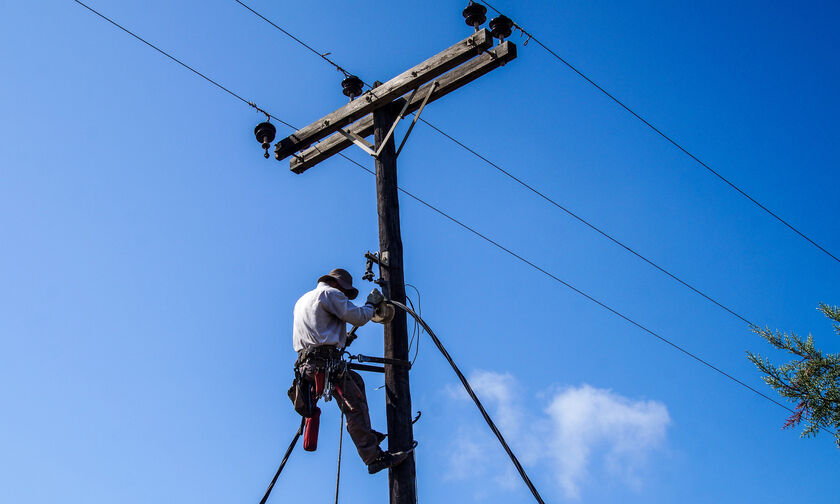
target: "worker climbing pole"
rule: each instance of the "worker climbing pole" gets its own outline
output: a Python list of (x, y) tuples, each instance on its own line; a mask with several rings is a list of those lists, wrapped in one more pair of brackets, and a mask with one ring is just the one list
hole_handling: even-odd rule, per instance
[(363, 306), (356, 306), (350, 301), (357, 297), (359, 291), (353, 285), (351, 276), (345, 269), (335, 269), (319, 278), (316, 287), (302, 296), (294, 306), (293, 348), (299, 354), (295, 365), (295, 380), (288, 393), (296, 411), (305, 418), (304, 441), (303, 446), (305, 451), (315, 451), (317, 447), (321, 409), (316, 404), (321, 397), (326, 402), (334, 399), (347, 420), (347, 428), (360, 456), (371, 474), (399, 465), (408, 458), (410, 450), (399, 450), (382, 451), (379, 445), (387, 436), (372, 429), (362, 376), (348, 367), (348, 361), (343, 358), (347, 342), (346, 324), (361, 326), (371, 320), (387, 323), (380, 311), (385, 298), (377, 289), (373, 289)]
[[(296, 370), (296, 385), (290, 393), (297, 410), (306, 418), (304, 448), (315, 449), (320, 410), (314, 401), (334, 397), (347, 418), (348, 432), (371, 473), (389, 467), (389, 491), (391, 504), (413, 504), (417, 502), (414, 458), (410, 455), (416, 444), (413, 435), (409, 376), (407, 319), (405, 310), (393, 311), (393, 305), (382, 302), (386, 297), (399, 307), (406, 304), (397, 178), (397, 158), (425, 106), (516, 58), (516, 45), (503, 39), (510, 35), (509, 20), (498, 18), (491, 21), (491, 31), (479, 28), (486, 20), (486, 8), (471, 1), (463, 13), (466, 24), (475, 30), (469, 37), (384, 83), (376, 82), (364, 93), (364, 81), (348, 74), (342, 83), (342, 91), (350, 102), (276, 143), (275, 158), (280, 161), (291, 156), (290, 169), (299, 174), (354, 144), (374, 158), (379, 232), (379, 252), (371, 255), (380, 267), (379, 285), (385, 296), (374, 289), (364, 306), (358, 307), (349, 302), (358, 294), (347, 271), (335, 270), (321, 278), (316, 289), (305, 294), (295, 306), (295, 349), (299, 354)], [(358, 326), (373, 318), (379, 312), (384, 326), (384, 359), (388, 451), (381, 451), (378, 445), (382, 440), (370, 427), (362, 378), (352, 368), (363, 364), (349, 364), (340, 357), (346, 343), (345, 322)], [(415, 116), (397, 149), (394, 136), (398, 122), (413, 111)], [(254, 132), (264, 149), (274, 137), (274, 127), (264, 122)], [(365, 139), (373, 134), (374, 144)]]

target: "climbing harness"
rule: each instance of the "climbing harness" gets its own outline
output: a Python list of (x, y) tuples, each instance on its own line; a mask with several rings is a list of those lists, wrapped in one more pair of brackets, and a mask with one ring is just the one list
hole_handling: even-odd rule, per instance
[[(343, 382), (341, 386), (337, 381), (346, 379), (347, 361), (343, 359), (343, 353), (334, 347), (330, 346), (318, 346), (301, 352), (295, 367), (295, 386), (299, 391), (302, 385), (304, 400), (308, 405), (303, 409), (310, 414), (305, 416), (304, 439), (304, 451), (315, 451), (317, 447), (321, 410), (316, 404), (319, 399), (323, 398), (325, 402), (329, 402), (334, 396), (341, 404), (342, 415), (345, 408), (353, 409), (343, 394)], [(306, 379), (300, 369), (304, 365), (311, 366), (312, 382)]]
[[(326, 403), (335, 398), (341, 405), (342, 415), (345, 409), (353, 410), (352, 406), (344, 397), (343, 389), (348, 369), (384, 373), (384, 367), (368, 365), (364, 363), (373, 363), (411, 368), (411, 362), (404, 360), (369, 356), (361, 354), (354, 355), (344, 350), (339, 350), (332, 346), (318, 346), (300, 352), (295, 368), (295, 380), (288, 394), (296, 409), (305, 419), (303, 447), (305, 451), (317, 451), (321, 409), (316, 404), (322, 397)], [(301, 369), (305, 365), (310, 366), (311, 381), (307, 379)]]

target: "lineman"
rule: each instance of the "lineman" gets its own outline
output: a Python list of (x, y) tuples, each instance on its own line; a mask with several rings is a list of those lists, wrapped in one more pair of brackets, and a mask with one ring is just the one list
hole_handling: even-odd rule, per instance
[[(360, 326), (368, 322), (374, 316), (376, 307), (384, 301), (382, 294), (374, 288), (363, 306), (357, 306), (350, 302), (358, 296), (358, 290), (352, 286), (352, 276), (345, 269), (334, 269), (330, 273), (319, 278), (316, 288), (304, 294), (294, 306), (293, 348), (299, 354), (295, 366), (297, 374), (307, 387), (315, 381), (315, 376), (318, 371), (324, 372), (330, 362), (337, 362), (341, 357), (341, 351), (346, 345), (346, 323)], [(410, 452), (383, 452), (379, 446), (386, 436), (371, 428), (363, 379), (359, 374), (348, 369), (343, 376), (328, 377), (328, 381), (341, 386), (336, 402), (347, 417), (347, 430), (370, 474), (398, 465), (408, 457)]]

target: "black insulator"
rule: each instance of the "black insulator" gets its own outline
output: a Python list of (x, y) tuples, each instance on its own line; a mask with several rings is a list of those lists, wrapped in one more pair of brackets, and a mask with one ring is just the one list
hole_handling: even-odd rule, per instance
[(474, 27), (478, 31), (479, 26), (486, 21), (486, 16), (487, 8), (484, 6), (471, 1), (463, 11), (462, 14), (465, 19), (466, 25)]
[(489, 22), (489, 27), (493, 36), (501, 41), (509, 37), (512, 33), (512, 29), (514, 24), (512, 20), (502, 14)]
[(354, 75), (350, 75), (342, 81), (343, 94), (351, 99), (351, 100), (361, 95), (363, 87), (363, 83), (361, 79)]
[(264, 122), (257, 125), (254, 131), (257, 141), (261, 143), (262, 148), (265, 149), (264, 157), (269, 158), (268, 150), (271, 145), (271, 143), (274, 139), (276, 134), (276, 128), (269, 122)]

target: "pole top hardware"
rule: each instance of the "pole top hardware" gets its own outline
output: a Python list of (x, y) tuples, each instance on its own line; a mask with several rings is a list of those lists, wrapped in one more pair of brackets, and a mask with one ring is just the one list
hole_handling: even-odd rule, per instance
[(352, 100), (358, 97), (362, 94), (363, 85), (363, 81), (358, 77), (354, 75), (350, 75), (341, 82), (343, 90), (343, 94), (348, 97)]
[[(338, 133), (339, 138), (352, 144), (339, 130), (347, 132), (347, 127), (360, 120), (371, 115), (377, 109), (391, 105), (394, 101), (443, 76), (452, 73), (454, 78), (461, 74), (457, 69), (467, 62), (482, 55), (493, 46), (494, 40), (488, 29), (479, 31), (421, 63), (407, 70), (372, 90), (362, 93), (359, 97), (277, 142), (275, 146), (275, 159), (281, 160), (307, 149), (317, 142)], [(462, 85), (483, 74), (476, 74), (470, 79), (462, 80)], [(307, 168), (302, 168), (294, 173), (300, 173)], [(458, 88), (453, 86), (449, 91)], [(359, 142), (366, 147), (365, 142)]]
[(462, 11), (462, 15), (465, 19), (465, 23), (469, 26), (474, 27), (475, 31), (478, 31), (480, 26), (486, 21), (486, 16), (487, 8), (480, 4), (470, 1), (467, 7)]
[(255, 127), (254, 133), (258, 142), (260, 142), (262, 148), (266, 150), (264, 156), (267, 160), (269, 157), (268, 149), (271, 147), (271, 143), (274, 139), (276, 134), (276, 128), (269, 122), (262, 122)]
[(504, 15), (500, 15), (489, 22), (489, 27), (493, 36), (502, 42), (511, 35), (514, 24), (512, 20)]

